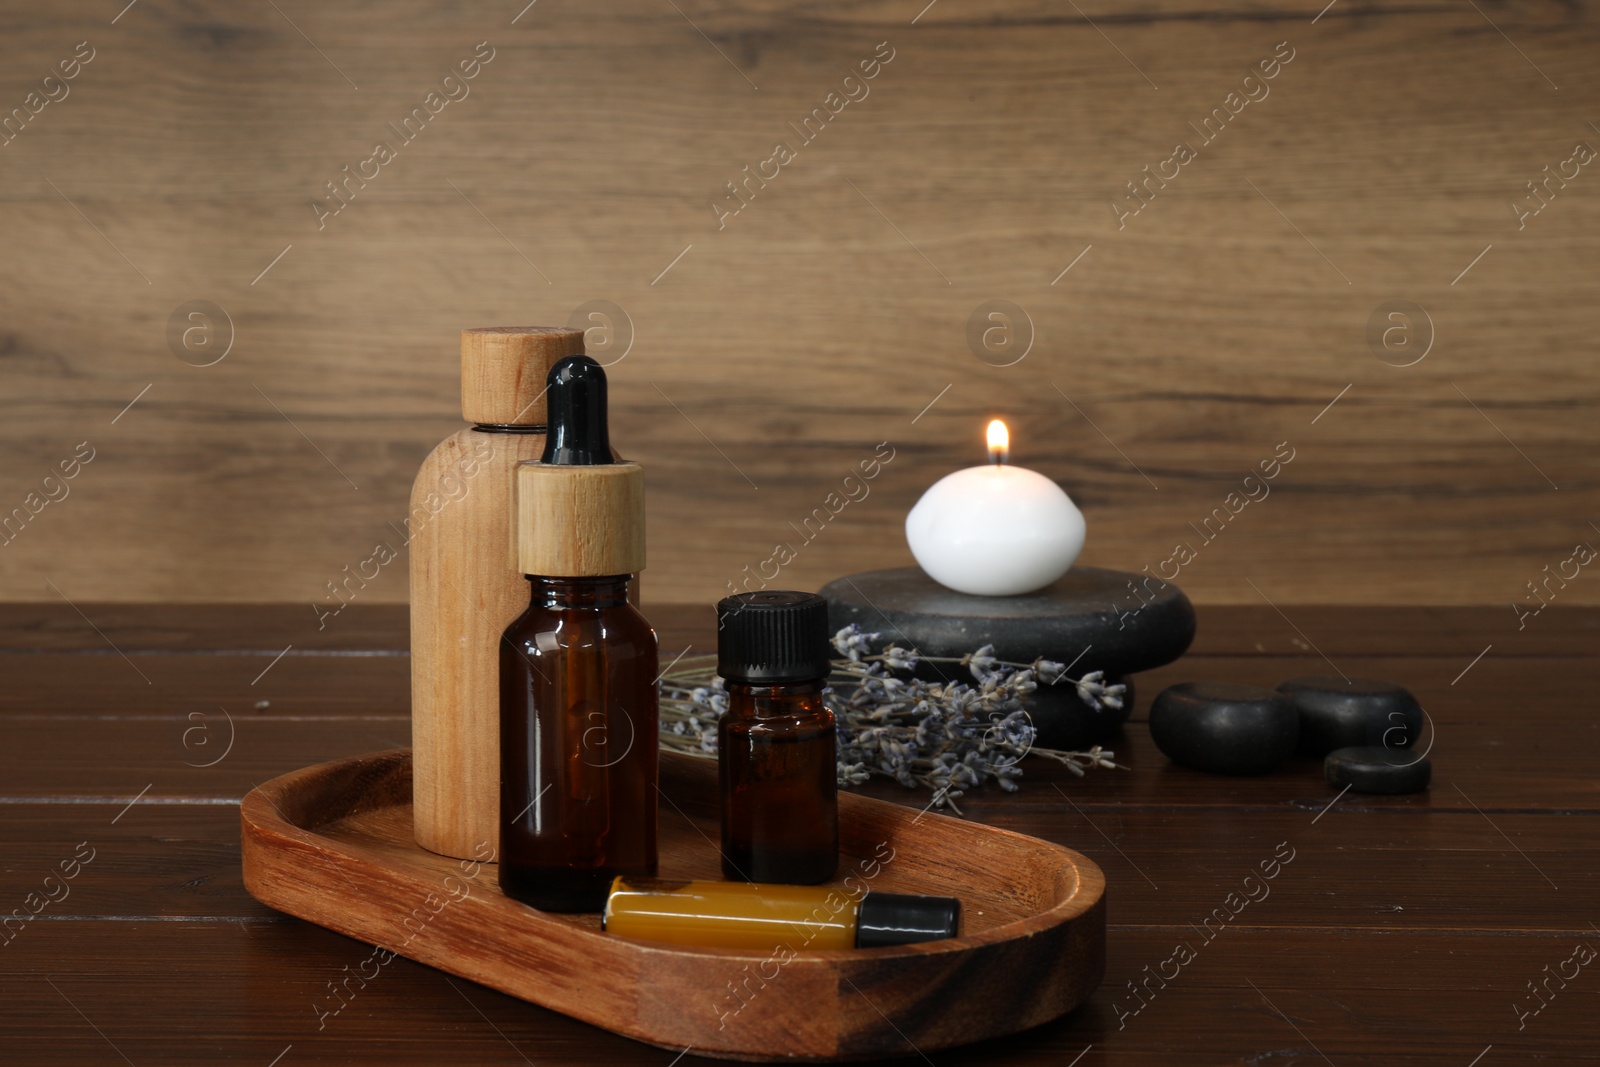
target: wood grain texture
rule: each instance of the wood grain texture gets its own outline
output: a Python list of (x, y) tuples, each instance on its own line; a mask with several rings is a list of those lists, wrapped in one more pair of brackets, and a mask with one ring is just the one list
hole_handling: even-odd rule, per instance
[[(1099, 865), (1116, 891), (1107, 898), (1107, 922), (1113, 927), (1140, 927), (1151, 915), (1168, 914), (1176, 925), (1200, 921), (1283, 840), (1300, 849), (1286, 877), (1274, 880), (1259, 909), (1247, 910), (1239, 924), (1286, 932), (1316, 928), (1384, 932), (1520, 930), (1567, 934), (1583, 927), (1581, 915), (1557, 905), (1560, 900), (1592, 898), (1600, 889), (1600, 813), (1552, 819), (1544, 812), (1496, 812), (1492, 825), (1476, 812), (1432, 810), (1427, 818), (1390, 819), (1386, 834), (1373, 833), (1374, 812), (1342, 803), (1307, 831), (1311, 811), (1162, 810), (1124, 805), (1113, 811), (1080, 802), (1080, 810), (1030, 794), (1017, 798), (979, 797), (967, 810), (973, 821), (1020, 832), (1081, 852)], [(233, 921), (272, 919), (278, 915), (243, 890), (237, 804), (198, 803), (195, 798), (171, 798), (162, 809), (136, 808), (117, 823), (116, 848), (102, 851), (89, 866), (97, 876), (73, 882), (69, 921), (107, 920), (132, 914), (169, 920), (198, 915)], [(53, 869), (93, 827), (108, 825), (125, 804), (54, 804), (36, 800), (16, 807), (0, 835), (11, 868), (1, 886), (22, 900), (33, 877)], [(1538, 880), (1542, 870), (1560, 890)], [(54, 922), (55, 908), (39, 917)]]
[[(97, 57), (0, 152), (3, 411), (0, 515), (9, 514), (84, 440), (97, 457), (0, 552), (0, 596), (88, 598), (310, 602), (406, 513), (406, 485), (431, 446), (458, 427), (456, 337), (460, 328), (514, 320), (561, 324), (596, 299), (621, 307), (581, 321), (610, 352), (617, 441), (650, 472), (652, 579), (661, 598), (709, 603), (803, 522), (881, 440), (897, 458), (783, 570), (784, 585), (811, 589), (845, 572), (906, 564), (903, 514), (936, 477), (980, 459), (984, 419), (1003, 414), (1014, 427), (1014, 460), (1060, 480), (1089, 518), (1085, 563), (1135, 570), (1162, 562), (1280, 441), (1297, 457), (1178, 578), (1197, 603), (1510, 603), (1595, 533), (1600, 474), (1590, 441), (1598, 389), (1588, 349), (1600, 206), (1587, 166), (1520, 227), (1511, 205), (1597, 134), (1596, 8), (1547, 0), (1391, 5), (1154, 0), (1135, 9), (1008, 0), (968, 4), (859, 0), (822, 7), (770, 0), (720, 4), (545, 0), (519, 16), (499, 3), (253, 6), (143, 0), (117, 20), (84, 1), (0, 13), (6, 113), (86, 37)], [(1296, 58), (1122, 228), (1109, 207), (1286, 40)], [(486, 40), (495, 57), (331, 218), (312, 209), (466, 59)], [(979, 305), (999, 298), (1027, 312), (1035, 342), (1021, 362), (996, 368), (974, 356), (965, 334)], [(1368, 347), (1368, 320), (1391, 299), (1419, 303), (1437, 339), (1421, 363), (1391, 367)], [(211, 367), (169, 349), (168, 318), (199, 298), (227, 312), (233, 348)], [(793, 132), (882, 42), (894, 55), (811, 143)], [(729, 181), (747, 181), (782, 139), (797, 155), (718, 228)], [(403, 602), (406, 575), (396, 570), (363, 591), (371, 601)], [(1588, 572), (1558, 591), (1557, 604), (1600, 601)]]
[(529, 607), (530, 588), (514, 557), (513, 498), (519, 464), (542, 454), (544, 434), (483, 432), (469, 428), (447, 438), (426, 459), (416, 476), (406, 530), (411, 578), (411, 733), (416, 762), (416, 831), (418, 844), (447, 856), (471, 857), (478, 842), (498, 843), (499, 780), (500, 646), (506, 627)]
[[(806, 951), (800, 939), (781, 957), (778, 950), (692, 949), (604, 936), (597, 915), (559, 915), (532, 910), (496, 892), (494, 868), (476, 861), (452, 864), (414, 846), (411, 829), (409, 753), (401, 751), (324, 764), (283, 776), (252, 791), (242, 805), (244, 884), (258, 901), (616, 1032), (669, 1049), (692, 1046), (707, 1056), (789, 1062), (884, 1057), (906, 1044), (937, 1050), (1016, 1032), (1056, 1019), (1088, 999), (1104, 973), (1104, 881), (1098, 868), (1075, 852), (1036, 839), (856, 797), (842, 798), (840, 814), (841, 875), (830, 883), (837, 890), (851, 873), (877, 890), (961, 896), (964, 904), (961, 935), (948, 940), (873, 950)], [(716, 829), (717, 784), (714, 764), (667, 752), (662, 759), (661, 869), (663, 878), (716, 878), (721, 865), (710, 835)], [(488, 861), (496, 850), (485, 840), (477, 857)]]
[[(316, 615), (304, 606), (279, 603), (250, 605), (77, 603), (76, 607), (57, 601), (0, 604), (0, 651), (60, 651), (77, 654), (151, 651), (211, 654), (225, 650), (272, 658), (289, 647), (288, 658), (340, 653), (406, 655), (409, 645), (409, 616), (405, 605), (352, 603), (339, 615), (337, 624), (318, 629)], [(1318, 649), (1331, 656), (1349, 655), (1365, 659), (1437, 657), (1446, 661), (1464, 655), (1463, 664), (1490, 643), (1516, 658), (1592, 655), (1600, 640), (1600, 609), (1554, 605), (1535, 624), (1519, 630), (1511, 610), (1409, 605), (1374, 607), (1315, 605), (1296, 612), (1302, 624), (1310, 621)], [(1221, 656), (1283, 658), (1315, 657), (1293, 619), (1263, 604), (1210, 606), (1200, 617), (1197, 636), (1185, 659)], [(648, 586), (645, 608), (664, 648), (675, 654), (687, 646), (705, 652), (714, 649), (714, 605), (662, 603)]]
[[(301, 766), (406, 742), (405, 608), (352, 606), (323, 632), (308, 626), (313, 642), (301, 649), (298, 629), (308, 621), (295, 609), (81, 605), (92, 624), (60, 604), (0, 609), (0, 670), (10, 683), (0, 691), (0, 712), (13, 743), (31, 758), (11, 771), (10, 786), (18, 795), (132, 797), (149, 784), (152, 796), (237, 798), (257, 783)], [(1600, 727), (1591, 712), (1595, 611), (1584, 608), (1553, 614), (1507, 641), (1502, 612), (1464, 609), (1303, 609), (1286, 619), (1267, 607), (1213, 607), (1202, 610), (1196, 650), (1174, 665), (1137, 676), (1133, 723), (1110, 745), (1130, 771), (1077, 778), (1031, 763), (1019, 796), (975, 794), (962, 802), (981, 817), (990, 801), (1004, 809), (1059, 803), (1053, 781), (1087, 809), (1149, 806), (1285, 808), (1315, 812), (1334, 797), (1315, 761), (1295, 761), (1286, 775), (1226, 781), (1168, 765), (1143, 726), (1150, 700), (1166, 685), (1187, 680), (1230, 680), (1270, 687), (1287, 677), (1333, 671), (1400, 681), (1418, 694), (1436, 730), (1436, 788), (1424, 796), (1362, 799), (1363, 811), (1472, 812), (1471, 802), (1491, 811), (1600, 810), (1590, 759)], [(650, 611), (666, 659), (715, 647), (710, 608), (664, 606)], [(868, 794), (914, 804), (921, 794), (874, 782)], [(1530, 733), (1514, 746), (1503, 738), (1508, 720)], [(101, 762), (85, 767), (87, 749), (105, 753)], [(227, 746), (236, 739), (226, 760), (205, 769)], [(1334, 666), (1305, 644), (1307, 636)]]
[[(305, 765), (404, 744), (408, 728), (404, 717), (292, 718), (234, 718), (231, 728), (219, 713), (206, 718), (174, 715), (118, 717), (48, 714), (3, 719), (9, 740), (31, 759), (8, 770), (7, 793), (22, 798), (88, 797), (126, 803), (140, 796), (233, 803), (257, 784)], [(1600, 793), (1590, 755), (1600, 741), (1600, 725), (1590, 722), (1530, 723), (1537, 736), (1520, 743), (1517, 759), (1508, 756), (1503, 725), (1469, 724), (1439, 727), (1439, 748), (1431, 753), (1436, 784), (1428, 793), (1400, 796), (1345, 796), (1339, 806), (1369, 812), (1471, 812), (1474, 804), (1491, 812), (1537, 812), (1555, 806), (1565, 813), (1600, 814)], [(1033, 803), (1052, 808), (1064, 802), (1061, 790), (1086, 810), (1164, 807), (1194, 810), (1231, 809), (1320, 812), (1340, 791), (1325, 782), (1320, 761), (1295, 758), (1272, 776), (1218, 777), (1172, 765), (1154, 746), (1144, 723), (1133, 723), (1109, 746), (1126, 771), (1098, 772), (1079, 780), (1043, 761), (1027, 763), (1019, 796), (981, 791), (961, 803), (1024, 808)], [(855, 791), (867, 796), (921, 807), (930, 795), (876, 779)], [(225, 748), (229, 736), (236, 739), (227, 758), (207, 767)], [(86, 753), (104, 751), (94, 763), (86, 763)]]
[(550, 368), (564, 356), (583, 353), (583, 330), (560, 327), (487, 327), (466, 328), (461, 335), (461, 388), (463, 417), (475, 424), (510, 425), (545, 425), (547, 420), (545, 403), (546, 379)]
[(526, 462), (517, 469), (515, 538), (518, 567), (524, 574), (557, 577), (596, 577), (639, 573), (646, 565), (645, 525), (645, 484), (643, 468), (631, 461), (575, 466)]
[[(1520, 1030), (1515, 1007), (1582, 942), (1600, 945), (1591, 925), (1597, 873), (1591, 699), (1596, 611), (1552, 609), (1508, 640), (1503, 609), (1392, 607), (1293, 608), (1284, 617), (1265, 606), (1204, 607), (1195, 650), (1175, 665), (1140, 677), (1140, 700), (1117, 753), (1130, 769), (1074, 779), (1029, 766), (1020, 795), (978, 792), (964, 799), (967, 816), (1079, 850), (1101, 865), (1109, 883), (1106, 981), (1085, 1006), (1056, 1021), (1004, 1039), (935, 1053), (938, 1067), (1169, 1067), (1172, 1063), (1440, 1067), (1509, 1062), (1600, 1063), (1600, 1020), (1588, 967)], [(323, 632), (302, 606), (79, 604), (96, 627), (61, 602), (0, 606), (5, 743), (0, 752), (0, 915), (22, 906), (82, 840), (98, 849), (63, 901), (48, 906), (0, 949), (0, 1050), (8, 1063), (139, 1063), (436, 1064), (662, 1067), (676, 1056), (399, 957), (363, 986), (356, 982), (373, 946), (268, 911), (243, 890), (237, 800), (256, 783), (309, 764), (403, 742), (406, 689), (404, 608), (354, 604)], [(1348, 672), (1395, 678), (1414, 687), (1440, 728), (1434, 789), (1417, 798), (1335, 798), (1309, 761), (1246, 784), (1173, 768), (1149, 743), (1142, 712), (1162, 683), (1207, 675), (1262, 683), (1328, 668), (1302, 634)], [(211, 697), (250, 714), (228, 756), (213, 768), (185, 767), (205, 749), (182, 741)], [(1284, 840), (1297, 856), (1212, 942), (1194, 930)], [(652, 608), (664, 649), (708, 648), (714, 625), (706, 605)], [(1164, 988), (1151, 979), (1182, 941), (1199, 951)], [(874, 783), (866, 793), (921, 808), (922, 794)], [(109, 637), (152, 679), (147, 686), (106, 642)], [(908, 1043), (894, 1067), (926, 1067)], [(265, 690), (272, 706), (257, 712), (246, 698)], [(250, 682), (290, 643), (295, 644), (252, 689)], [(1128, 985), (1150, 982), (1142, 1010)], [(1462, 669), (1491, 641), (1495, 647), (1463, 676)], [(704, 1061), (690, 1048), (678, 1066)]]
[[(110, 1041), (135, 1063), (214, 1065), (222, 1048), (264, 1064), (293, 1045), (284, 1061), (324, 1065), (360, 1063), (432, 1065), (458, 1060), (491, 1067), (662, 1066), (681, 1050), (664, 1052), (398, 957), (319, 1030), (317, 1008), (340, 1003), (329, 989), (358, 970), (373, 948), (309, 923), (286, 920), (50, 923), (30, 945), (18, 937), (0, 988), (12, 1010), (0, 1019), (0, 1032), (19, 1063), (119, 1063)], [(1163, 927), (1111, 928), (1107, 979), (1095, 1001), (1064, 1019), (1002, 1041), (943, 1051), (933, 1060), (938, 1067), (1060, 1067), (1082, 1054), (1077, 1067), (1155, 1067), (1176, 1062), (1305, 1066), (1323, 1062), (1311, 1042), (1340, 1067), (1462, 1067), (1493, 1041), (1492, 1058), (1591, 1065), (1600, 1061), (1585, 993), (1573, 986), (1520, 1033), (1510, 1007), (1525, 979), (1566, 958), (1580, 933), (1535, 933), (1290, 931), (1242, 926), (1232, 930), (1120, 1029), (1113, 994), (1151, 967), (1171, 954), (1175, 930)], [(886, 1067), (927, 1067), (909, 1044)], [(1267, 1006), (1257, 988), (1291, 1016), (1293, 1024)], [(679, 1065), (715, 1063), (688, 1051)], [(71, 1005), (82, 1006), (104, 1038)]]

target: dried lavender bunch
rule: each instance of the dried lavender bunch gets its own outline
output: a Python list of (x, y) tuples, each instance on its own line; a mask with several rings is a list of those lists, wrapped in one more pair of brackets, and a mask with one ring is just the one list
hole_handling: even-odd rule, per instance
[[(824, 697), (838, 725), (838, 781), (841, 786), (860, 784), (875, 775), (892, 778), (909, 789), (921, 786), (933, 791), (931, 806), (958, 809), (954, 802), (970, 789), (992, 781), (1014, 793), (1025, 755), (1054, 760), (1080, 776), (1091, 767), (1114, 768), (1114, 753), (1097, 746), (1085, 753), (1034, 747), (1036, 731), (1026, 709), (1028, 696), (1041, 685), (1075, 685), (1079, 698), (1091, 709), (1121, 708), (1125, 686), (1104, 684), (1103, 672), (1096, 671), (1075, 680), (1067, 677), (1065, 665), (1040, 658), (1029, 665), (998, 660), (991, 644), (960, 657), (928, 657), (891, 644), (872, 655), (872, 644), (882, 635), (865, 633), (852, 623), (834, 635), (833, 675)], [(661, 740), (663, 747), (699, 756), (715, 757), (718, 721), (727, 708), (727, 696), (715, 671), (715, 657), (705, 656), (685, 662), (661, 678)], [(895, 676), (915, 669), (920, 662), (948, 663), (965, 669), (973, 681), (929, 681)]]

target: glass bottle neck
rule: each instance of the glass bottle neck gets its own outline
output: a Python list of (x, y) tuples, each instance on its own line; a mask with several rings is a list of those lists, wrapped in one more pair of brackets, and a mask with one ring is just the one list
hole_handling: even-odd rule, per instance
[(563, 577), (527, 576), (531, 589), (531, 605), (556, 609), (601, 608), (622, 606), (628, 603), (628, 587), (633, 576), (629, 574), (595, 577)]
[(724, 686), (729, 698), (727, 716), (730, 720), (810, 720), (820, 724), (832, 720), (824, 699), (825, 678), (798, 682), (775, 684), (753, 684), (746, 682), (725, 681)]
[(757, 684), (735, 681), (724, 681), (724, 687), (726, 692), (744, 697), (761, 698), (820, 698), (827, 683), (827, 678), (775, 684)]

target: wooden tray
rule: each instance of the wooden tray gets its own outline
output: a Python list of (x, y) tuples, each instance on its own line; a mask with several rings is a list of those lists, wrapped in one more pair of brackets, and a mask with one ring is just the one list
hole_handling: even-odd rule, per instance
[[(840, 795), (841, 861), (838, 881), (851, 876), (878, 890), (953, 895), (963, 902), (962, 937), (946, 941), (865, 950), (770, 953), (658, 945), (607, 936), (596, 915), (545, 914), (500, 895), (493, 866), (439, 857), (413, 844), (410, 751), (399, 750), (312, 766), (259, 785), (242, 802), (244, 885), (261, 902), (393, 952), (655, 1046), (713, 1057), (770, 1060), (856, 1059), (921, 1053), (1019, 1031), (1061, 1016), (1086, 1000), (1104, 976), (1104, 875), (1079, 853), (1031, 837), (849, 794)], [(660, 864), (663, 877), (719, 878), (716, 763), (663, 751)]]

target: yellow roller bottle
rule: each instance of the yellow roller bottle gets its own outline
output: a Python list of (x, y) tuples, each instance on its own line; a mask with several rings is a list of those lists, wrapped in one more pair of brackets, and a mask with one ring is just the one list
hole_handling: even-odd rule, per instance
[(603, 918), (604, 930), (615, 936), (645, 941), (766, 951), (784, 943), (796, 951), (865, 948), (942, 939), (958, 936), (960, 905), (955, 898), (870, 891), (860, 897), (843, 888), (709, 881), (683, 881), (622, 876), (613, 880)]

